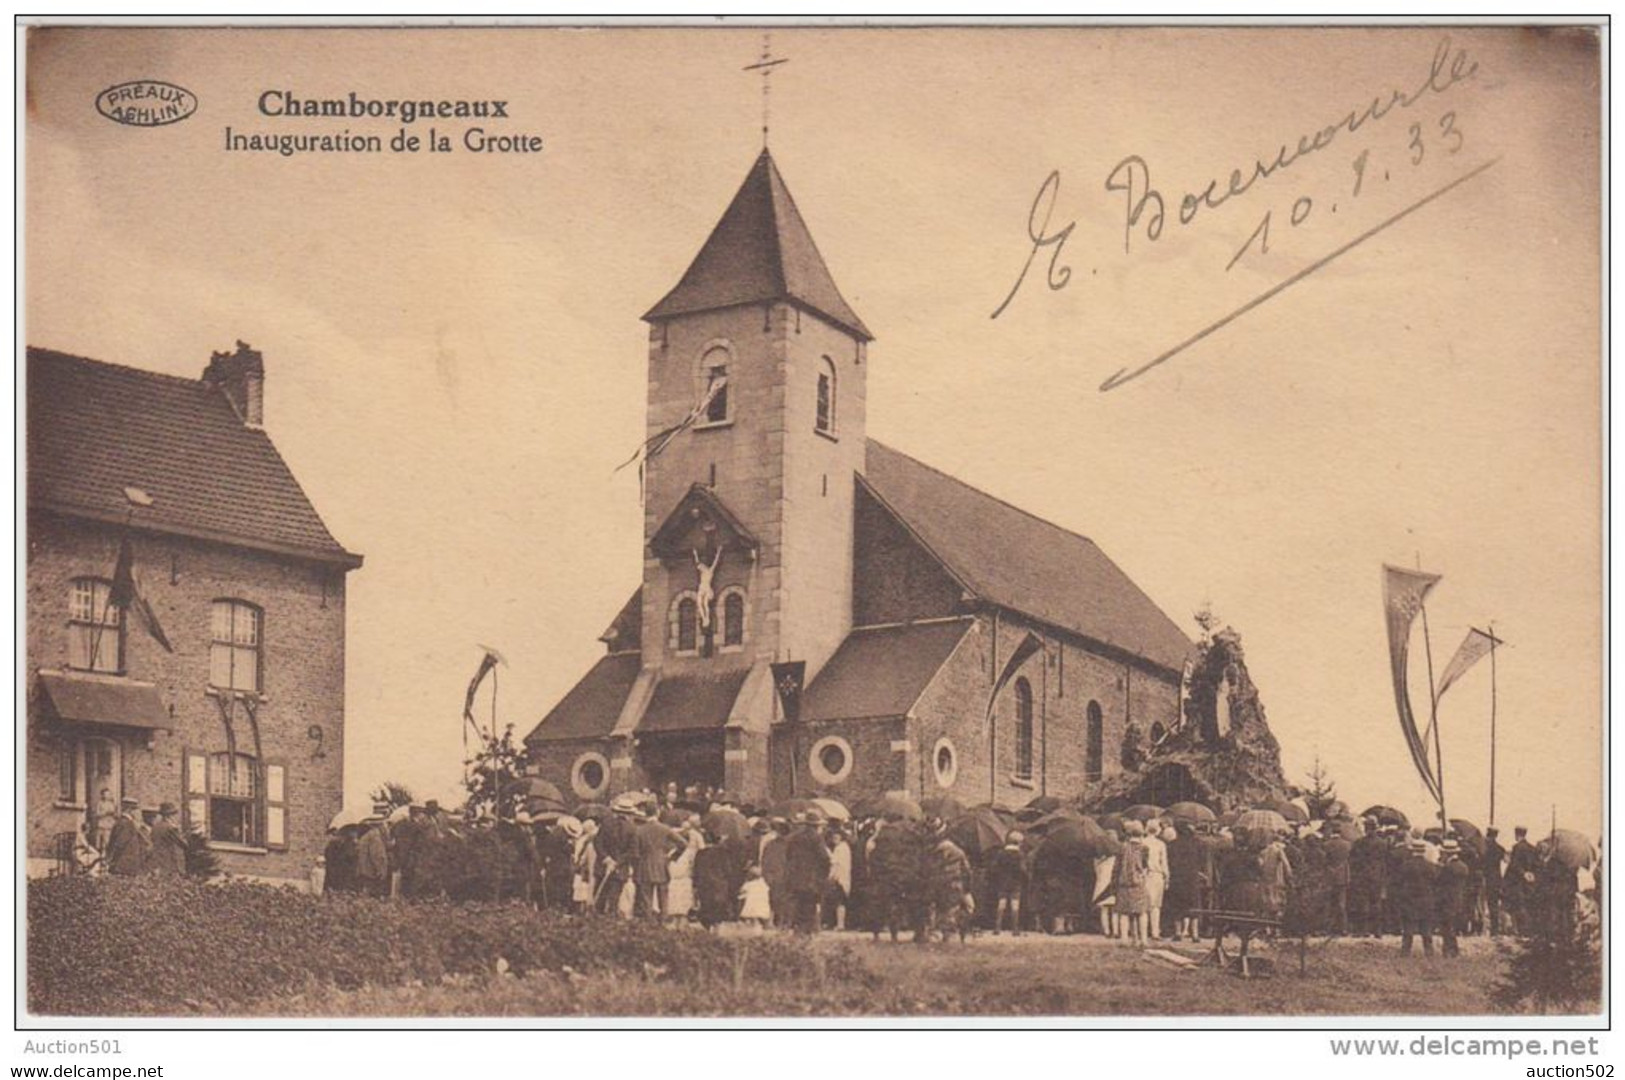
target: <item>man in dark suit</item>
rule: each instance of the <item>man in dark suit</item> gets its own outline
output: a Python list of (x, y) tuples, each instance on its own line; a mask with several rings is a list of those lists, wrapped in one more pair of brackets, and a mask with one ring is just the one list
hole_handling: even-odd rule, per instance
[(1409, 956), (1412, 950), (1413, 934), (1420, 934), (1424, 953), (1429, 956), (1433, 954), (1432, 939), (1432, 925), (1436, 907), (1435, 886), (1436, 867), (1426, 857), (1427, 843), (1418, 837), (1409, 842), (1404, 860), (1400, 863), (1397, 875), (1397, 898), (1401, 929), (1401, 956)]
[(635, 886), (635, 905), (638, 915), (659, 920), (667, 910), (671, 858), (682, 844), (675, 831), (652, 816), (644, 815), (632, 833), (631, 856), (632, 875)]
[(1443, 954), (1446, 958), (1460, 956), (1457, 937), (1458, 927), (1465, 913), (1470, 872), (1462, 857), (1460, 844), (1455, 837), (1446, 837), (1442, 843), (1441, 862), (1436, 868), (1435, 893), (1437, 921), (1443, 941)]
[(1502, 888), (1502, 874), (1507, 852), (1498, 842), (1499, 830), (1491, 826), (1486, 832), (1486, 840), (1480, 865), (1486, 909), (1487, 930), (1491, 935), (1499, 936), (1501, 928)]
[(1519, 825), (1515, 830), (1515, 843), (1508, 856), (1507, 866), (1503, 881), (1503, 907), (1512, 916), (1514, 932), (1523, 933), (1529, 923), (1540, 861), (1537, 850), (1527, 839), (1527, 828)]
[(107, 844), (106, 864), (110, 873), (122, 876), (138, 876), (145, 870), (147, 859), (147, 842), (137, 821), (139, 803), (136, 799), (127, 797), (122, 800), (120, 813), (115, 822)]
[(820, 899), (828, 881), (831, 862), (830, 855), (820, 831), (820, 819), (811, 813), (803, 812), (796, 815), (794, 832), (785, 840), (784, 886), (787, 892), (788, 906), (786, 920), (798, 934), (810, 935), (817, 929)]
[(151, 841), (151, 866), (154, 872), (160, 875), (183, 876), (186, 871), (186, 841), (176, 822), (177, 808), (172, 802), (163, 802), (159, 808), (158, 821), (152, 826)]

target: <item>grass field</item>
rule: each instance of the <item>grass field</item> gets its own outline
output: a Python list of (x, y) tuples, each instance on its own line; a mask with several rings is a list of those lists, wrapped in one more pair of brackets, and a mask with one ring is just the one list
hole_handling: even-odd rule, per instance
[[(1490, 941), (1465, 941), (1461, 958), (1400, 957), (1397, 942), (1339, 941), (1309, 949), (1305, 975), (1299, 975), (1296, 945), (1260, 949), (1256, 954), (1276, 962), (1273, 976), (1244, 980), (1209, 966), (1183, 970), (1094, 937), (980, 937), (967, 944), (871, 944), (866, 935), (819, 936), (814, 947), (824, 954), (849, 949), (875, 977), (869, 987), (833, 980), (820, 985), (714, 987), (694, 989), (649, 979), (602, 976), (564, 978), (539, 972), (526, 978), (477, 979), (451, 985), (344, 991), (325, 989), (266, 1002), (269, 1011), (286, 1015), (376, 1016), (905, 1016), (1100, 1017), (1123, 1016), (1479, 1015), (1492, 1012), (1488, 992), (1498, 976), (1499, 960)], [(1194, 959), (1203, 955), (1200, 946), (1177, 947)]]

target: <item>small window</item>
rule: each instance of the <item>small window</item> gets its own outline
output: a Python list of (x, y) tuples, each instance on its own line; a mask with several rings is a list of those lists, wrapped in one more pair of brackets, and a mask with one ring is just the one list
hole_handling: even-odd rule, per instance
[(1029, 780), (1033, 774), (1034, 751), (1033, 698), (1030, 683), (1024, 678), (1018, 678), (1015, 687), (1017, 719), (1015, 739), (1016, 761), (1015, 776)]
[(744, 638), (746, 609), (744, 593), (735, 587), (725, 592), (721, 603), (722, 625), (722, 643), (724, 648), (733, 648), (742, 646)]
[(817, 383), (816, 416), (815, 426), (817, 431), (827, 434), (834, 434), (836, 429), (836, 372), (833, 362), (827, 357), (822, 357)]
[(247, 845), (258, 844), (258, 802), (257, 763), (252, 756), (245, 754), (217, 753), (212, 756), (209, 763), (208, 798), (209, 838), (214, 841)]
[(698, 648), (698, 602), (692, 597), (686, 596), (678, 600), (676, 622), (676, 651), (680, 653), (689, 653), (696, 652)]
[(262, 661), (262, 613), (257, 607), (237, 600), (218, 600), (213, 603), (211, 627), (210, 685), (216, 688), (257, 694), (261, 687)]
[(957, 753), (952, 740), (947, 737), (942, 737), (937, 742), (934, 749), (932, 761), (935, 778), (938, 785), (944, 788), (951, 788), (957, 780)]
[(123, 608), (111, 602), (111, 585), (107, 581), (91, 578), (79, 578), (70, 582), (69, 631), (69, 666), (75, 669), (109, 673), (122, 673), (123, 659), (125, 621)]
[(716, 347), (707, 351), (701, 361), (703, 392), (709, 398), (704, 417), (704, 424), (718, 424), (726, 422), (729, 418), (729, 407), (728, 362), (731, 356), (726, 348)]
[(823, 785), (834, 785), (843, 782), (851, 772), (854, 761), (852, 747), (845, 738), (832, 735), (823, 738), (814, 743), (808, 757), (808, 766), (814, 780)]
[(1100, 780), (1103, 776), (1104, 748), (1103, 720), (1101, 706), (1095, 701), (1089, 701), (1087, 709), (1086, 762), (1086, 779), (1092, 781)]
[(591, 800), (600, 797), (607, 788), (609, 776), (608, 760), (601, 753), (589, 751), (580, 755), (576, 760), (571, 771), (571, 788), (580, 799)]

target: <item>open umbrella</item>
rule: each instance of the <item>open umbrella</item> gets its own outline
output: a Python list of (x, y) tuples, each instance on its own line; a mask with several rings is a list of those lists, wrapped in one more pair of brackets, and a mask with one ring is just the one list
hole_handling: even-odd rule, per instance
[(1570, 869), (1577, 870), (1590, 867), (1595, 859), (1595, 850), (1593, 844), (1584, 835), (1572, 830), (1558, 829), (1539, 845), (1539, 850), (1543, 855), (1548, 854)]
[(609, 805), (593, 802), (580, 805), (572, 812), (573, 816), (583, 821), (590, 820), (601, 820), (613, 813)]
[(1238, 830), (1245, 830), (1273, 834), (1286, 831), (1289, 826), (1285, 817), (1273, 809), (1254, 809), (1243, 812), (1237, 819), (1233, 827)]
[(719, 807), (708, 812), (702, 819), (702, 828), (723, 840), (743, 840), (750, 832), (750, 827), (747, 819), (737, 811), (727, 807)]
[(361, 824), (374, 816), (372, 803), (370, 801), (363, 803), (357, 803), (344, 806), (331, 820), (328, 829), (335, 830), (351, 825), (357, 825)]
[(1468, 848), (1478, 855), (1483, 855), (1485, 848), (1485, 840), (1481, 831), (1475, 824), (1466, 819), (1451, 819), (1450, 824), (1453, 831), (1463, 846)]
[(1195, 823), (1212, 822), (1216, 820), (1216, 816), (1210, 808), (1200, 803), (1186, 801), (1176, 803), (1170, 806), (1167, 811), (1168, 815), (1176, 820)]
[(1046, 814), (1061, 808), (1064, 804), (1063, 800), (1058, 797), (1049, 795), (1041, 795), (1033, 798), (1025, 805), (1024, 809), (1042, 814)]
[(1371, 817), (1376, 819), (1380, 825), (1393, 825), (1405, 830), (1411, 827), (1408, 817), (1400, 811), (1391, 807), (1378, 804), (1369, 807), (1361, 813), (1361, 817)]
[(979, 803), (968, 809), (975, 810), (988, 809), (1013, 823), (1016, 819), (1018, 811), (1005, 804), (997, 802)]
[(952, 821), (964, 815), (966, 808), (960, 801), (950, 795), (942, 795), (925, 798), (920, 800), (921, 811), (928, 816), (940, 818), (946, 821)]
[(1287, 800), (1273, 800), (1264, 806), (1259, 808), (1273, 811), (1288, 822), (1303, 824), (1310, 820), (1310, 816), (1306, 810), (1295, 802)]
[(1034, 865), (1048, 868), (1059, 867), (1081, 867), (1100, 855), (1115, 854), (1120, 846), (1094, 822), (1084, 819), (1077, 821), (1065, 821), (1049, 831), (1035, 849)]
[(1079, 822), (1088, 820), (1080, 811), (1067, 807), (1061, 807), (1028, 824), (1026, 830), (1036, 833), (1042, 833), (1047, 832), (1063, 824)]
[(1011, 828), (1001, 816), (987, 808), (964, 812), (947, 826), (946, 836), (970, 856), (982, 855), (995, 850), (1002, 846)]
[(1121, 815), (1114, 813), (1107, 813), (1096, 816), (1095, 821), (1101, 828), (1116, 833), (1121, 836), (1124, 831), (1124, 820)]
[(1160, 817), (1165, 813), (1162, 808), (1147, 804), (1140, 804), (1129, 807), (1119, 813), (1126, 820), (1134, 820), (1144, 822)]
[(835, 799), (827, 797), (815, 797), (809, 801), (829, 820), (845, 822), (851, 820), (851, 813), (843, 803)]
[(564, 802), (564, 796), (558, 787), (552, 783), (539, 777), (521, 777), (504, 785), (500, 793), (505, 797), (518, 797), (526, 799), (544, 799), (562, 806)]
[(857, 804), (855, 811), (859, 817), (875, 817), (916, 821), (923, 819), (923, 811), (917, 802), (907, 796), (894, 793), (870, 797)]

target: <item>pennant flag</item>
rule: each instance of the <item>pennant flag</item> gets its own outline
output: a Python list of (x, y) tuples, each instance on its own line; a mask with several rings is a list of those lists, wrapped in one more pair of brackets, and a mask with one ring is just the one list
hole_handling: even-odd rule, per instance
[(1407, 678), (1409, 641), (1412, 625), (1432, 587), (1441, 579), (1439, 575), (1385, 565), (1383, 569), (1384, 598), (1396, 705), (1403, 734), (1417, 770), (1432, 797), (1437, 801), (1441, 793), (1422, 736), (1417, 728), (1410, 703)]
[(1043, 648), (1042, 640), (1036, 635), (1029, 631), (1011, 654), (993, 687), (988, 700), (984, 722), (984, 730), (991, 725), (995, 705), (998, 694), (1028, 659)]
[(479, 688), (488, 673), (492, 671), (498, 663), (506, 663), (505, 659), (495, 650), (485, 646), (481, 646), (484, 652), (481, 662), (467, 689), (463, 714), (466, 724), (473, 728), (477, 735), (481, 733), (473, 714), (474, 701)]
[(150, 603), (141, 593), (134, 575), (132, 546), (127, 535), (121, 539), (109, 594), (109, 604), (134, 614), (145, 631), (168, 653), (174, 651)]
[(793, 723), (798, 721), (804, 681), (806, 661), (791, 661), (771, 664), (771, 667), (775, 688), (783, 708), (784, 717), (787, 722)]
[(682, 421), (650, 437), (625, 461), (613, 471), (618, 472), (637, 460), (645, 462), (659, 455), (676, 436), (694, 425), (704, 416), (717, 396), (726, 387), (728, 380), (725, 375), (712, 380), (700, 400)]
[(1490, 633), (1470, 627), (1464, 640), (1442, 674), (1436, 691), (1435, 700), (1441, 699), (1448, 688), (1452, 685), (1476, 663), (1491, 651), (1494, 646), (1502, 643)]

